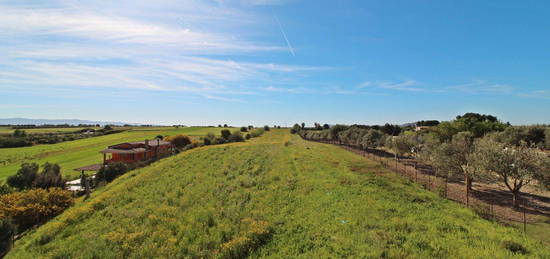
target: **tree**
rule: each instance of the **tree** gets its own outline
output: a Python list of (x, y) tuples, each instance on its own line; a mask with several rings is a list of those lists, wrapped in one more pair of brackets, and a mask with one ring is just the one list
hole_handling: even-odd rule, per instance
[(96, 175), (96, 179), (95, 177), (96, 182), (107, 181), (105, 182), (110, 182), (117, 178), (119, 176), (127, 172), (128, 168), (126, 164), (119, 162), (110, 164), (104, 166), (100, 169)]
[(225, 130), (221, 130), (221, 137), (226, 140), (228, 140), (230, 135), (231, 135), (231, 132), (227, 129), (223, 129)]
[(323, 124), (323, 129), (325, 129), (325, 130), (330, 128), (329, 124)]
[(103, 129), (106, 131), (109, 131), (113, 129), (111, 125), (105, 125)]
[(292, 133), (290, 134), (295, 134), (299, 132), (301, 129), (300, 125), (296, 123), (297, 124), (294, 124), (290, 131)]
[(303, 121), (301, 124), (301, 129), (305, 129), (305, 124)]
[(399, 157), (411, 152), (414, 146), (414, 144), (407, 135), (401, 135), (399, 136), (389, 136), (386, 142), (386, 145), (394, 151), (396, 156), (394, 157), (399, 161)]
[(229, 126), (226, 124), (224, 124), (223, 127), (226, 128)]
[(36, 188), (48, 189), (52, 187), (59, 187), (64, 188), (65, 182), (61, 175), (60, 166), (57, 164), (51, 164), (47, 162), (43, 165), (43, 169), (41, 173), (37, 175), (35, 180), (32, 186)]
[(270, 129), (268, 125), (265, 125), (264, 128), (265, 131), (270, 131)]
[(550, 149), (550, 128), (548, 128), (547, 130), (546, 128), (545, 135), (545, 147), (546, 149)]
[(9, 218), (0, 218), (0, 257), (7, 253), (11, 247), (13, 242), (13, 239), (16, 233), (16, 227)]
[(11, 218), (16, 226), (17, 225), (19, 232), (35, 225), (43, 223), (59, 214), (74, 203), (71, 192), (57, 188), (53, 188), (49, 190), (39, 189), (34, 189), (21, 192), (16, 192), (9, 194), (0, 196), (0, 218)]
[(347, 130), (350, 127), (343, 125), (341, 125), (337, 124), (330, 128), (330, 133), (331, 139), (336, 140), (338, 140), (339, 135), (341, 131)]
[(365, 135), (364, 134), (361, 140), (360, 139), (361, 145), (365, 148), (375, 148), (384, 144), (385, 136), (381, 131), (373, 129), (369, 129)]
[(499, 181), (505, 185), (512, 194), (512, 200), (514, 208), (518, 206), (520, 192), (522, 187), (529, 184), (540, 175), (547, 172), (549, 163), (549, 158), (542, 152), (529, 147), (524, 143), (516, 147), (508, 147), (501, 143), (495, 141), (489, 138), (484, 138), (476, 143), (475, 153), (478, 162), (489, 176), (493, 176)]
[(247, 132), (248, 130), (248, 128), (243, 126), (243, 127), (240, 128), (240, 131), (243, 132)]
[(217, 124), (219, 125), (217, 126), (221, 128), (223, 126), (221, 124)]
[(254, 128), (252, 125), (248, 125), (248, 130), (250, 130)]
[(15, 138), (21, 138), (26, 136), (26, 132), (23, 130), (17, 129), (13, 132), (12, 136)]
[(176, 148), (180, 149), (192, 143), (192, 141), (190, 137), (186, 135), (182, 134), (178, 134), (180, 135), (170, 136), (166, 137), (165, 140), (173, 144)]
[(31, 188), (36, 177), (38, 172), (38, 165), (35, 163), (24, 163), (15, 175), (8, 177), (7, 182), (8, 185), (17, 189), (20, 190)]
[(474, 138), (472, 133), (468, 132), (461, 132), (452, 137), (452, 142), (444, 142), (438, 146), (433, 150), (431, 158), (435, 167), (449, 176), (454, 177), (460, 177), (464, 179), (467, 205), (469, 204), (469, 193), (472, 188), (473, 181), (482, 179), (484, 175), (477, 161), (478, 159), (474, 152)]

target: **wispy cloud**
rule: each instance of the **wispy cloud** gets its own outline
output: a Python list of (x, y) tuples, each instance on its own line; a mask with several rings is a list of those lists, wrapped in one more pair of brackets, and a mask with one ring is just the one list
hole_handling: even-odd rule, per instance
[(414, 80), (406, 80), (404, 81), (399, 82), (389, 81), (366, 81), (358, 85), (356, 88), (362, 89), (367, 88), (374, 88), (394, 90), (407, 91), (423, 91), (427, 90), (419, 87), (418, 88), (418, 83)]
[(458, 91), (465, 93), (475, 94), (480, 93), (508, 94), (510, 94), (515, 91), (514, 87), (504, 84), (500, 84), (492, 83), (482, 80), (474, 80), (473, 82), (462, 84), (450, 86), (446, 87), (446, 89)]
[[(77, 89), (109, 88), (188, 92), (201, 97), (225, 101), (240, 101), (234, 96), (255, 94), (262, 90), (260, 85), (270, 84), (282, 75), (296, 73), (305, 74), (328, 68), (307, 66), (279, 64), (270, 62), (245, 62), (227, 58), (236, 54), (281, 51), (286, 48), (255, 39), (252, 31), (257, 30), (262, 20), (255, 15), (239, 9), (239, 5), (269, 5), (283, 3), (279, 1), (224, 1), (212, 2), (191, 0), (180, 2), (164, 0), (134, 3), (128, 0), (99, 2), (63, 1), (24, 2), (10, 1), (0, 3), (0, 47), (7, 50), (0, 62), (0, 86), (17, 85), (23, 91), (45, 91), (53, 86)], [(287, 47), (294, 53), (287, 39)], [(139, 8), (127, 8), (135, 5)]]

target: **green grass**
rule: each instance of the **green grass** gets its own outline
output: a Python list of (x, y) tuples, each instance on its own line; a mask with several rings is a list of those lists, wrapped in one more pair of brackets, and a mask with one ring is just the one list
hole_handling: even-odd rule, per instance
[(238, 258), (244, 257), (297, 258), (495, 258), (550, 258), (550, 249), (539, 242), (523, 236), (517, 229), (503, 226), (483, 219), (470, 210), (440, 197), (364, 158), (334, 146), (304, 141), (288, 134), (288, 130), (273, 130), (260, 137), (246, 142), (198, 148), (125, 174), (104, 188), (93, 193), (92, 198), (78, 204), (50, 222), (16, 242), (14, 248), (6, 258)]
[(63, 175), (72, 178), (77, 177), (80, 173), (72, 170), (76, 168), (102, 162), (104, 157), (99, 152), (108, 146), (123, 142), (144, 140), (146, 138), (152, 138), (159, 135), (187, 134), (191, 136), (203, 136), (210, 132), (220, 135), (219, 134), (222, 128), (196, 127), (184, 127), (180, 128), (170, 127), (136, 127), (124, 132), (96, 137), (58, 143), (56, 144), (45, 144), (28, 147), (12, 148), (0, 148), (0, 182), (6, 179), (7, 177), (16, 173), (22, 163), (27, 162), (35, 162), (41, 165), (46, 162), (54, 163), (58, 163), (61, 167)]

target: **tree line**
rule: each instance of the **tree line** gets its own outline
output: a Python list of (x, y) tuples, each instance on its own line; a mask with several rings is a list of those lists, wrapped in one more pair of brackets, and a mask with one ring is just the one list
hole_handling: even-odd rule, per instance
[(474, 113), (468, 113), (457, 116), (454, 120), (439, 123), (434, 121), (421, 121), (420, 125), (432, 125), (425, 129), (415, 132), (412, 126), (403, 127), (389, 124), (382, 126), (352, 125), (333, 125), (327, 129), (311, 128), (306, 128), (304, 124), (295, 124), (291, 129), (291, 133), (296, 133), (305, 139), (320, 141), (330, 141), (364, 150), (383, 148), (393, 151), (397, 159), (403, 156), (411, 156), (435, 167), (441, 176), (464, 181), (467, 194), (472, 190), (472, 184), (476, 181), (490, 183), (498, 182), (505, 186), (512, 195), (512, 202), (514, 206), (518, 206), (520, 193), (524, 186), (535, 183), (544, 188), (550, 188), (550, 158), (544, 149), (550, 149), (550, 127), (542, 125), (528, 126), (512, 126), (508, 123), (502, 123), (496, 116)]

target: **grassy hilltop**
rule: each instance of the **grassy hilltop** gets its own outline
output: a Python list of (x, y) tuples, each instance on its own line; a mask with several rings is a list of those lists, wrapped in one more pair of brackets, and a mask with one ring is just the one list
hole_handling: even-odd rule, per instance
[(146, 138), (152, 139), (158, 135), (166, 135), (185, 134), (198, 137), (203, 136), (210, 132), (218, 134), (222, 128), (202, 127), (135, 127), (121, 133), (119, 133), (53, 144), (44, 144), (26, 147), (12, 148), (0, 148), (0, 182), (6, 179), (7, 177), (16, 173), (22, 163), (26, 162), (28, 163), (35, 162), (41, 164), (46, 162), (57, 163), (61, 166), (63, 176), (76, 177), (81, 174), (72, 170), (75, 168), (103, 162), (103, 156), (99, 152), (108, 146), (124, 142), (144, 140)]
[(261, 137), (242, 143), (203, 147), (189, 151), (126, 174), (104, 188), (92, 194), (92, 198), (78, 204), (42, 227), (19, 240), (6, 258), (238, 258), (244, 257), (311, 258), (371, 257), (410, 258), (448, 257), (457, 258), (485, 258), (550, 257), (550, 249), (535, 241), (525, 237), (517, 230), (484, 220), (469, 210), (426, 191), (364, 158), (334, 146), (304, 141), (285, 130), (272, 130)]

